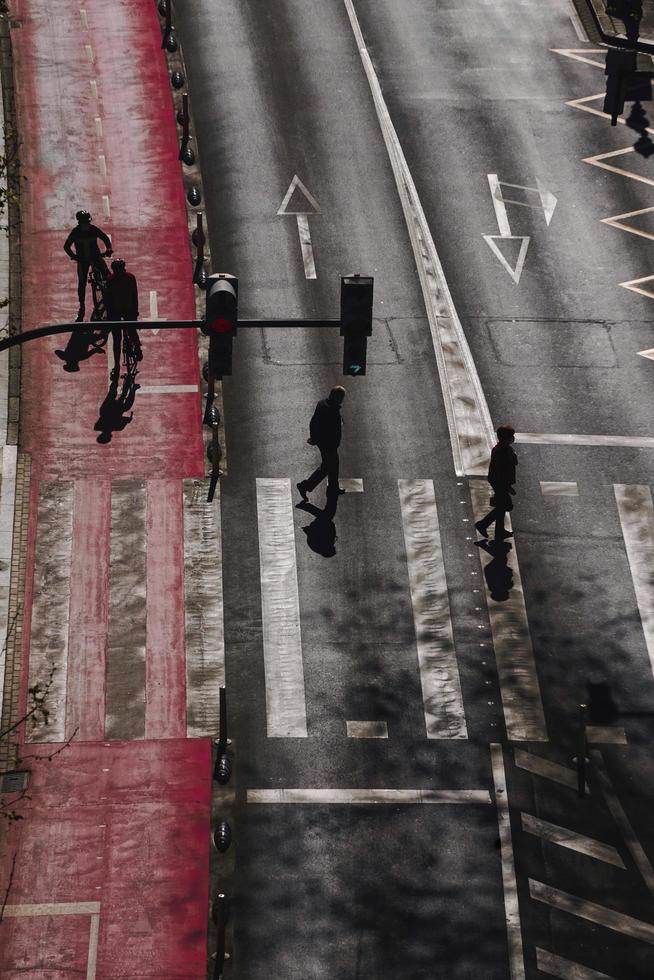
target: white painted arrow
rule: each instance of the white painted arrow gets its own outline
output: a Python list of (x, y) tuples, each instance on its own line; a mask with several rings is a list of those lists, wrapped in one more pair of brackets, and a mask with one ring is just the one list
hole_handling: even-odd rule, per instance
[[(294, 175), (281, 205), (277, 212), (278, 215), (294, 214), (296, 217), (306, 279), (317, 279), (309, 226), (309, 215), (320, 213), (319, 204), (297, 175)], [(296, 189), (303, 195), (310, 208), (309, 210), (295, 208), (289, 209), (289, 204)]]
[[(153, 321), (166, 318), (159, 317), (158, 312), (157, 292), (154, 290), (150, 290), (150, 315), (149, 319)], [(150, 331), (155, 335), (159, 333), (159, 328), (154, 328)]]
[[(499, 235), (483, 235), (484, 239), (516, 284), (518, 284), (521, 276), (530, 240), (530, 236), (515, 236), (511, 234), (506, 205), (509, 204), (542, 210), (547, 227), (550, 223), (557, 203), (557, 198), (543, 186), (540, 180), (536, 180), (537, 187), (528, 187), (500, 181), (496, 174), (488, 174), (487, 176), (499, 231)], [(502, 241), (517, 241), (521, 243), (515, 265), (512, 267), (502, 252), (498, 243)], [(539, 203), (534, 205), (528, 201), (512, 199), (504, 196), (502, 187), (517, 189), (526, 193), (531, 192), (538, 195)]]

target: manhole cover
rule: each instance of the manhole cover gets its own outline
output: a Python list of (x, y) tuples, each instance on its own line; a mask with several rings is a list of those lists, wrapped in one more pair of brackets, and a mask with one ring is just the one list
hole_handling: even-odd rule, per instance
[(19, 792), (27, 788), (29, 780), (29, 771), (4, 772), (0, 778), (0, 793), (12, 793)]

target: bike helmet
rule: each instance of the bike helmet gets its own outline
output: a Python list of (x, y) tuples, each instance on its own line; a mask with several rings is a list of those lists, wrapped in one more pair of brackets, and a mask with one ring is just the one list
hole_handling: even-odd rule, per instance
[(126, 266), (125, 260), (121, 258), (115, 258), (111, 263), (111, 267), (114, 272), (120, 271), (124, 271)]
[(92, 218), (91, 214), (86, 210), (81, 210), (76, 213), (76, 218), (78, 222), (82, 221), (86, 221), (91, 222)]

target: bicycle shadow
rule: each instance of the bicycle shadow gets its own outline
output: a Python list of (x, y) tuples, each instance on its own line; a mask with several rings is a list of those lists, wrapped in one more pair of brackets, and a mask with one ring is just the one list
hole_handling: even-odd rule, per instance
[(79, 362), (88, 359), (95, 353), (105, 353), (106, 338), (101, 331), (91, 326), (88, 330), (72, 332), (64, 350), (58, 349), (53, 353), (64, 362), (63, 370), (70, 373), (79, 371)]
[(136, 370), (125, 373), (121, 392), (118, 394), (118, 378), (111, 380), (107, 394), (99, 410), (99, 416), (94, 426), (94, 431), (100, 431), (96, 441), (101, 444), (108, 444), (111, 440), (114, 432), (122, 432), (132, 420), (134, 412), (130, 412), (134, 403), (136, 393), (140, 386), (136, 381)]

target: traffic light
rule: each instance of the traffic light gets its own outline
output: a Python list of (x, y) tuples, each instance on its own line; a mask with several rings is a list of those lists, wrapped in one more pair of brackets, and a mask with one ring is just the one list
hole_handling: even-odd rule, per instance
[(606, 54), (605, 72), (607, 76), (606, 91), (603, 108), (604, 112), (611, 115), (611, 125), (616, 125), (618, 117), (623, 111), (630, 76), (636, 71), (637, 58), (636, 51), (617, 49), (609, 49)]
[(343, 375), (361, 376), (366, 374), (367, 337), (372, 334), (372, 315), (374, 278), (357, 274), (341, 277), (340, 335), (344, 337), (343, 360)]
[(210, 337), (209, 356), (209, 373), (214, 379), (232, 375), (232, 350), (233, 338), (237, 331), (238, 311), (238, 278), (228, 274), (213, 274), (207, 278), (206, 297), (206, 311), (205, 322), (201, 328), (203, 334)]

